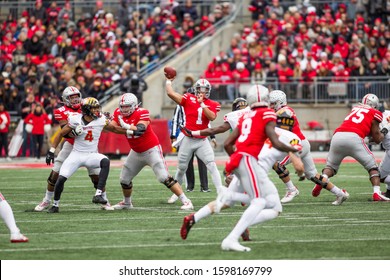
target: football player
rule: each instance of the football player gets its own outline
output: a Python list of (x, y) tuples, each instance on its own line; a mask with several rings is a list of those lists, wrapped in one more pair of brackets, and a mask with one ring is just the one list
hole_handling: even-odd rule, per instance
[[(182, 95), (174, 91), (172, 85), (172, 81), (168, 79), (166, 81), (166, 87), (167, 95), (176, 103), (180, 105), (184, 108), (186, 122), (184, 127), (192, 131), (200, 130), (208, 128), (210, 121), (215, 120), (220, 109), (220, 104), (217, 102), (210, 99), (211, 85), (206, 79), (200, 79), (194, 84), (195, 95), (187, 93)], [(206, 136), (194, 135), (192, 138), (190, 135), (186, 135), (182, 140), (178, 154), (178, 168), (175, 177), (179, 184), (182, 184), (185, 173), (188, 166), (188, 163), (194, 154), (205, 163), (207, 168), (210, 172), (213, 183), (217, 190), (222, 186), (222, 182), (220, 174), (216, 165), (214, 153), (210, 143)], [(168, 203), (173, 203), (177, 200), (177, 196), (173, 195), (168, 201)]]
[[(122, 188), (124, 200), (113, 206), (116, 209), (129, 209), (133, 208), (131, 196), (133, 188), (133, 178), (147, 165), (151, 167), (160, 183), (164, 184), (172, 193), (180, 199), (183, 205), (181, 207), (182, 210), (193, 210), (192, 202), (187, 198), (178, 182), (169, 174), (159, 141), (150, 124), (151, 123), (149, 110), (139, 107), (138, 101), (135, 95), (131, 93), (124, 93), (119, 100), (119, 107), (115, 110), (111, 124), (120, 126), (127, 129), (130, 133), (127, 133), (127, 140), (131, 149), (126, 159), (120, 175), (120, 183)], [(129, 131), (132, 127), (134, 130)]]
[[(72, 135), (75, 139), (72, 151), (62, 164), (58, 178), (55, 184), (54, 195), (54, 201), (53, 206), (49, 209), (49, 213), (58, 213), (61, 194), (64, 188), (64, 184), (80, 167), (84, 166), (91, 169), (100, 169), (95, 196), (93, 198), (91, 202), (101, 204), (107, 204), (107, 200), (104, 195), (106, 182), (109, 173), (110, 165), (109, 159), (105, 155), (98, 153), (98, 144), (102, 130), (105, 130), (117, 133), (123, 134), (132, 132), (111, 124), (105, 115), (101, 114), (101, 107), (98, 100), (91, 97), (89, 97), (82, 100), (81, 107), (81, 114), (76, 114), (69, 117), (68, 122), (61, 130), (61, 136)], [(55, 150), (60, 141), (53, 143), (51, 150)]]
[[(47, 187), (45, 195), (41, 203), (38, 204), (34, 209), (34, 211), (41, 212), (49, 207), (54, 194), (54, 186), (58, 178), (59, 171), (64, 161), (72, 151), (74, 140), (73, 138), (66, 136), (64, 143), (61, 150), (54, 160), (54, 151), (53, 149), (47, 153), (46, 162), (49, 166), (53, 162), (55, 163), (47, 180)], [(54, 110), (54, 117), (58, 122), (62, 129), (68, 122), (68, 117), (81, 113), (81, 106), (82, 96), (80, 91), (75, 87), (69, 86), (62, 92), (62, 98), (64, 105)], [(97, 187), (98, 178), (101, 168), (93, 169), (88, 168), (88, 173), (95, 188)], [(103, 210), (114, 210), (109, 203), (101, 206)], [(62, 140), (62, 136), (58, 133), (54, 142)]]
[(383, 120), (381, 124), (382, 129), (381, 129), (385, 135), (385, 136), (382, 142), (382, 146), (385, 150), (385, 155), (379, 166), (379, 172), (381, 176), (381, 182), (386, 184), (386, 192), (382, 194), (386, 197), (390, 199), (390, 134), (388, 133), (390, 129), (390, 110), (385, 110), (383, 114)]
[[(344, 120), (342, 124), (336, 129), (332, 138), (325, 168), (322, 171), (322, 177), (327, 179), (337, 174), (340, 164), (345, 157), (350, 156), (360, 163), (368, 172), (370, 181), (373, 188), (373, 193), (372, 197), (373, 201), (389, 201), (390, 199), (381, 193), (380, 188), (380, 173), (374, 156), (365, 143), (364, 138), (370, 136), (370, 141), (378, 144), (382, 142), (387, 131), (383, 130), (381, 131), (379, 126), (383, 119), (383, 114), (378, 110), (379, 104), (379, 100), (376, 95), (369, 93), (364, 96), (360, 104), (353, 107), (349, 115)], [(323, 186), (318, 184), (313, 188), (312, 195), (318, 196)]]
[(19, 229), (16, 224), (13, 212), (11, 207), (7, 201), (2, 194), (1, 192), (0, 194), (0, 215), (10, 232), (10, 242), (15, 243), (28, 242), (28, 238), (22, 234), (21, 234)]

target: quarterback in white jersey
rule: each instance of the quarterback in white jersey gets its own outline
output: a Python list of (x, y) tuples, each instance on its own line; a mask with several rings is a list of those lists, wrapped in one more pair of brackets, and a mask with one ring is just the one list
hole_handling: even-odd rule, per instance
[[(75, 139), (72, 151), (63, 163), (60, 170), (58, 179), (55, 185), (54, 198), (53, 206), (49, 209), (49, 213), (59, 213), (59, 203), (61, 194), (64, 188), (64, 184), (68, 178), (72, 176), (78, 169), (83, 166), (89, 168), (100, 168), (99, 179), (95, 195), (92, 200), (92, 203), (107, 204), (107, 200), (104, 196), (106, 182), (108, 177), (110, 165), (110, 161), (105, 155), (98, 153), (98, 144), (102, 130), (106, 130), (118, 133), (125, 134), (126, 130), (122, 128), (110, 125), (105, 116), (101, 114), (101, 107), (97, 99), (91, 97), (83, 99), (81, 106), (82, 114), (73, 115), (69, 117), (68, 124), (61, 129), (61, 136), (69, 135), (73, 135)], [(50, 150), (55, 150), (59, 142), (55, 142)]]
[(386, 184), (386, 192), (382, 194), (389, 199), (390, 197), (390, 133), (387, 132), (390, 130), (390, 110), (385, 110), (383, 113), (383, 120), (380, 126), (381, 130), (385, 135), (383, 140), (382, 141), (382, 146), (385, 150), (385, 155), (379, 167), (380, 177), (381, 182)]

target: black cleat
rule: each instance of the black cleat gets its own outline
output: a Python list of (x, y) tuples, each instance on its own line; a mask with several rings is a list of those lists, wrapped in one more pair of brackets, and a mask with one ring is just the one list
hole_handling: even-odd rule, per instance
[(48, 213), (59, 213), (59, 207), (55, 206), (52, 206), (52, 207), (48, 209)]
[(93, 203), (102, 204), (107, 204), (107, 200), (106, 200), (101, 196), (103, 195), (95, 195), (92, 200)]
[(390, 198), (390, 190), (387, 189), (386, 192), (381, 193), (385, 196), (385, 197)]

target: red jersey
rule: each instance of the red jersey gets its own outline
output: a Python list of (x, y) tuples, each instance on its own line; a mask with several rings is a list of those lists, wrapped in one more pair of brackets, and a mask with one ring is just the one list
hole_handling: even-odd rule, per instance
[[(203, 111), (195, 95), (189, 93), (185, 93), (180, 104), (184, 110), (186, 120), (185, 127), (193, 131), (207, 129), (210, 121), (206, 116)], [(221, 106), (218, 102), (208, 99), (204, 99), (204, 103), (210, 110), (216, 114), (221, 110)], [(195, 138), (205, 138), (208, 136), (198, 136)]]
[[(142, 136), (136, 136), (132, 135), (130, 136), (126, 136), (131, 149), (138, 153), (144, 152), (160, 144), (158, 138), (149, 124), (145, 132)], [(137, 125), (141, 121), (150, 121), (150, 115), (148, 110), (143, 108), (138, 108), (129, 116), (122, 116), (124, 122), (131, 125)], [(118, 118), (121, 114), (119, 108), (114, 111), (113, 120), (119, 124), (120, 123)]]
[[(81, 113), (81, 108), (77, 109), (74, 109), (65, 105), (61, 107), (54, 110), (54, 117), (58, 122), (63, 121), (63, 120), (68, 121), (68, 117), (75, 114)], [(66, 141), (73, 145), (74, 143), (74, 138), (64, 138), (65, 140)]]
[(294, 133), (302, 140), (306, 139), (302, 132), (300, 128), (299, 122), (295, 112), (291, 107), (287, 106), (283, 106), (280, 110), (284, 110), (284, 113), (289, 116), (289, 118), (293, 119), (293, 124), (292, 129), (289, 130)]
[(369, 135), (371, 131), (372, 121), (375, 120), (381, 123), (383, 119), (383, 114), (379, 111), (369, 106), (363, 105), (359, 105), (352, 108), (351, 113), (345, 118), (343, 122), (334, 132), (353, 132), (357, 134), (362, 138), (364, 138)]
[[(6, 111), (2, 111), (1, 113), (0, 111), (0, 133), (7, 133), (9, 131), (9, 127), (11, 122), (10, 118), (10, 114)], [(1, 149), (0, 152), (1, 154)], [(5, 128), (2, 128), (3, 127)]]
[(43, 113), (40, 115), (39, 116), (34, 114), (35, 113), (30, 113), (24, 120), (25, 123), (27, 124), (31, 124), (33, 125), (32, 132), (30, 132), (34, 135), (44, 135), (44, 125), (47, 124), (51, 124), (51, 120), (49, 118), (47, 114)]
[(250, 111), (246, 111), (239, 121), (237, 127), (241, 135), (237, 138), (235, 143), (236, 151), (231, 155), (229, 160), (226, 164), (226, 171), (230, 173), (239, 166), (240, 162), (242, 158), (243, 154), (249, 154), (257, 159), (262, 148), (264, 144), (268, 137), (265, 128), (267, 123), (272, 122), (276, 122), (277, 117), (275, 113), (272, 109), (268, 108), (256, 108)]

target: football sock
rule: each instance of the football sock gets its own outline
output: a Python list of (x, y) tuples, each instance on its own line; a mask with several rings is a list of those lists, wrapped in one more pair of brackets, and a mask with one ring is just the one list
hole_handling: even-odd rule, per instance
[(97, 189), (95, 195), (95, 196), (102, 195), (103, 192), (101, 191), (103, 190)]
[(0, 200), (0, 215), (3, 220), (11, 233), (18, 233), (19, 231), (18, 227), (17, 227), (12, 209), (8, 202), (6, 200), (2, 200), (1, 202)]
[(332, 189), (330, 189), (330, 193), (331, 192), (337, 196), (343, 195), (344, 193), (341, 189), (334, 185)]
[(54, 191), (52, 191), (46, 190), (45, 197), (44, 196), (44, 201), (49, 202), (51, 201), (54, 195)]
[(132, 204), (131, 203), (131, 196), (129, 197), (124, 197), (124, 203), (128, 205)]
[(59, 207), (59, 200), (54, 200), (53, 202), (53, 206), (58, 207)]
[(194, 214), (194, 218), (195, 222), (197, 222), (204, 218), (205, 218), (211, 215), (212, 213), (212, 211), (208, 205), (205, 205)]
[(295, 187), (292, 181), (290, 180), (286, 183), (285, 184), (285, 185), (288, 191), (295, 191), (296, 188)]
[(189, 200), (183, 192), (179, 197), (180, 200), (183, 204)]
[(373, 192), (376, 193), (380, 193), (378, 194), (382, 193), (380, 191), (380, 186), (373, 186)]

